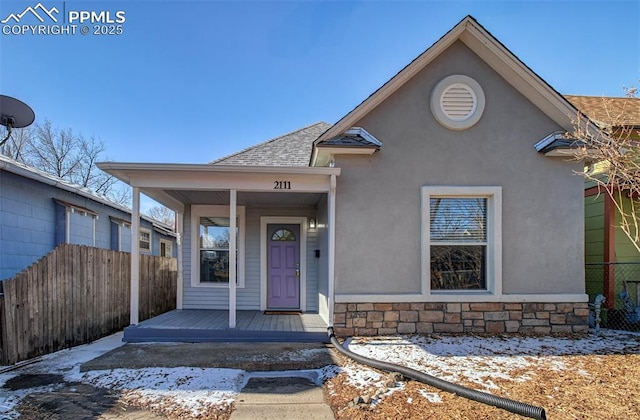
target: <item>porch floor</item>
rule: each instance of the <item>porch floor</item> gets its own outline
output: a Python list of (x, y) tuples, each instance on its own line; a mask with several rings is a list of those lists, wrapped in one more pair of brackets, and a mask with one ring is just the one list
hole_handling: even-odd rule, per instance
[(327, 331), (327, 324), (319, 314), (308, 313), (296, 314), (265, 314), (261, 311), (236, 311), (236, 328), (232, 329), (228, 328), (229, 318), (228, 310), (219, 310), (183, 309), (168, 312), (141, 322), (137, 325), (125, 327), (123, 341), (128, 342), (255, 342), (259, 341), (268, 342), (329, 342)]

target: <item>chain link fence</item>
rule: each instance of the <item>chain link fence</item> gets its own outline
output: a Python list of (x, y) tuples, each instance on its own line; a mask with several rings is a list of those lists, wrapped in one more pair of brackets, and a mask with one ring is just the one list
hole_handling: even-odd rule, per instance
[[(586, 291), (589, 295), (589, 299), (591, 311), (590, 316), (590, 326), (595, 326), (595, 315), (593, 303), (598, 294), (604, 295), (607, 299), (602, 308), (600, 316), (601, 320), (600, 326), (604, 328), (633, 331), (640, 331), (640, 262), (632, 262), (630, 263), (586, 263), (585, 270)], [(613, 297), (607, 296), (606, 289), (606, 284), (613, 284)]]

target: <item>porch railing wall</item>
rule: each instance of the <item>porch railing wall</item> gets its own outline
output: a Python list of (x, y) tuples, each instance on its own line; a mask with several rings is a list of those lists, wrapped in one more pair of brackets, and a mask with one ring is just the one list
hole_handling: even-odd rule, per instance
[[(0, 297), (0, 365), (11, 364), (62, 349), (90, 342), (120, 330), (129, 324), (130, 302), (130, 262), (131, 254), (122, 252), (76, 245), (63, 244), (13, 278), (1, 282)], [(140, 321), (176, 308), (177, 263), (175, 259), (140, 254)]]

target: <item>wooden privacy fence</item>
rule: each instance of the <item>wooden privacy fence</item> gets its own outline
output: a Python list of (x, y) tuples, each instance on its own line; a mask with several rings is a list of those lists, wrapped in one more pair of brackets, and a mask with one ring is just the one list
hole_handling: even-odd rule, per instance
[[(2, 282), (3, 292), (0, 296), (0, 365), (11, 364), (40, 355), (92, 341), (120, 330), (129, 325), (130, 303), (130, 262), (131, 254), (122, 252), (76, 245), (63, 244), (16, 276)], [(145, 255), (140, 255), (140, 321), (176, 308), (177, 263), (175, 259)]]

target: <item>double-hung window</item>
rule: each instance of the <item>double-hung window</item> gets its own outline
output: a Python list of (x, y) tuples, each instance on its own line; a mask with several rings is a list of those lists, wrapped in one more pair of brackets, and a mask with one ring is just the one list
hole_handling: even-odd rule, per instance
[(499, 293), (501, 289), (500, 279), (501, 229), (501, 187), (441, 187), (422, 187), (423, 229), (423, 277), (423, 282), (427, 284), (430, 292), (484, 292)]
[(151, 247), (151, 234), (152, 236), (151, 230), (144, 228), (140, 228), (139, 233), (139, 248), (140, 252), (151, 253), (152, 248)]
[[(238, 287), (244, 287), (244, 247), (245, 209), (242, 205), (237, 208), (236, 230), (232, 233), (230, 228), (229, 208), (225, 206), (203, 205), (193, 205), (192, 210), (192, 274), (192, 286), (228, 287), (229, 282), (230, 264), (236, 264), (237, 279), (236, 283)], [(236, 261), (230, 261), (230, 246), (232, 234), (236, 235)]]
[(170, 258), (173, 256), (172, 251), (172, 242), (168, 240), (161, 239), (159, 240), (160, 250), (160, 256), (162, 257), (166, 257)]

